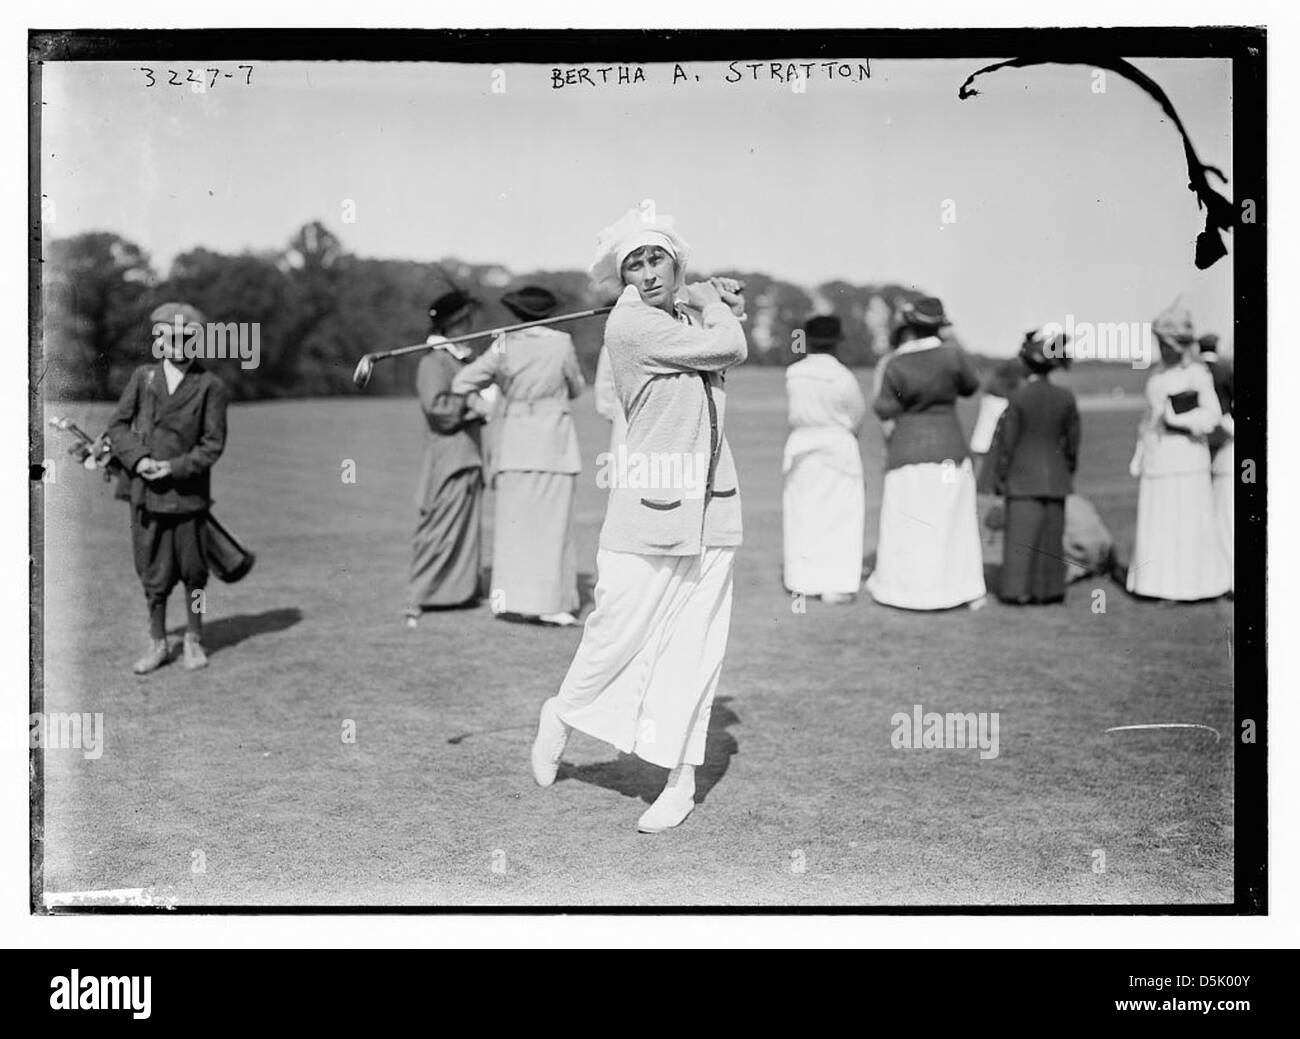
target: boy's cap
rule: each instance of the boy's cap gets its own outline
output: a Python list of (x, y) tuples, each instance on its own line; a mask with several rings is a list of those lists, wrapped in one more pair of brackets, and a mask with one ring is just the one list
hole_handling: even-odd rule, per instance
[(157, 307), (150, 313), (150, 323), (155, 324), (163, 323), (173, 325), (179, 317), (182, 327), (187, 327), (192, 324), (206, 325), (206, 318), (198, 309), (190, 304), (181, 302), (168, 302)]

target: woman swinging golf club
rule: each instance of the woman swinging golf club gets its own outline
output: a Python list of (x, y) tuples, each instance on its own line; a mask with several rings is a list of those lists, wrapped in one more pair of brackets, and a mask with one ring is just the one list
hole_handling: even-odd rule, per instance
[(531, 757), (534, 779), (543, 787), (553, 784), (570, 730), (577, 729), (671, 771), (661, 795), (639, 819), (638, 830), (652, 834), (682, 823), (694, 807), (695, 767), (703, 763), (711, 707), (720, 677), (730, 623), (734, 555), (742, 539), (740, 494), (733, 459), (724, 435), (724, 371), (746, 360), (747, 342), (736, 314), (743, 310), (740, 283), (727, 279), (683, 285), (689, 255), (670, 218), (633, 210), (600, 234), (591, 276), (618, 296), (604, 332), (618, 398), (627, 416), (627, 472), (649, 463), (648, 479), (613, 479), (598, 550), (595, 607), (558, 694), (543, 703)]

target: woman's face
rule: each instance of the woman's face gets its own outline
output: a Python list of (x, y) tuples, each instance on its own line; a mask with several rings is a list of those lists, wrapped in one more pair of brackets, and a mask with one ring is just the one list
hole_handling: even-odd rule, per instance
[(676, 274), (674, 258), (665, 250), (654, 245), (638, 248), (626, 257), (621, 268), (621, 276), (624, 284), (636, 286), (643, 302), (651, 306), (670, 310), (673, 297)]

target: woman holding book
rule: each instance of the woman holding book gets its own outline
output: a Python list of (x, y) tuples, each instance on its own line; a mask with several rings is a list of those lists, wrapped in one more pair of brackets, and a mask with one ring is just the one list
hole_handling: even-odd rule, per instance
[(1161, 356), (1161, 366), (1148, 380), (1146, 392), (1147, 409), (1139, 429), (1139, 438), (1129, 472), (1140, 480), (1135, 544), (1127, 580), (1127, 590), (1138, 596), (1179, 601), (1207, 600), (1226, 594), (1231, 586), (1230, 567), (1220, 545), (1212, 488), (1208, 436), (1221, 424), (1222, 414), (1211, 373), (1192, 356), (1196, 341), (1190, 312), (1177, 300), (1152, 325)]

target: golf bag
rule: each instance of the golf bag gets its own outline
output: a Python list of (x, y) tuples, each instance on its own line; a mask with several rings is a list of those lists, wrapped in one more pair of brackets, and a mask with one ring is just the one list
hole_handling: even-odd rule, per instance
[[(250, 572), (256, 560), (255, 554), (243, 546), (235, 536), (208, 510), (202, 538), (202, 548), (210, 569), (224, 583), (236, 583)], [(71, 450), (81, 459), (92, 457), (103, 471), (105, 480), (117, 477), (116, 497), (128, 501), (133, 509), (139, 506), (138, 494), (139, 480), (126, 471), (118, 461), (108, 454), (102, 438), (97, 442), (73, 423), (65, 419), (51, 419), (51, 425), (72, 434), (80, 443)]]

